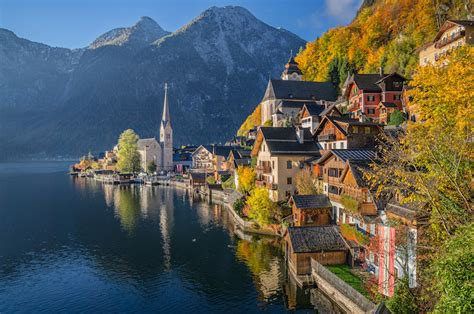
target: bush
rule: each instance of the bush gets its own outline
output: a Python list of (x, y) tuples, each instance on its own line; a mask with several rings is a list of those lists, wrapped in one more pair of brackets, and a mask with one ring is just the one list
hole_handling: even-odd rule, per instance
[(389, 120), (388, 125), (397, 126), (401, 125), (405, 120), (405, 114), (402, 112), (398, 110), (395, 110), (390, 116)]
[(245, 201), (243, 199), (239, 199), (234, 202), (233, 207), (234, 211), (240, 216), (242, 217), (243, 215), (243, 209), (245, 205)]
[(261, 226), (265, 226), (271, 223), (273, 218), (278, 210), (278, 206), (274, 202), (270, 200), (267, 189), (263, 188), (255, 188), (247, 199), (247, 203), (250, 207), (248, 216), (256, 222)]
[(386, 304), (390, 311), (395, 314), (416, 313), (420, 313), (416, 303), (416, 299), (414, 295), (411, 291), (409, 287), (408, 278), (406, 277), (399, 280), (395, 289), (394, 296), (386, 301)]
[(342, 205), (343, 205), (346, 210), (352, 213), (357, 213), (359, 209), (360, 204), (357, 200), (350, 196), (346, 195), (342, 195), (341, 200)]
[(222, 183), (222, 187), (226, 189), (235, 189), (235, 187), (234, 176), (230, 176), (227, 180)]

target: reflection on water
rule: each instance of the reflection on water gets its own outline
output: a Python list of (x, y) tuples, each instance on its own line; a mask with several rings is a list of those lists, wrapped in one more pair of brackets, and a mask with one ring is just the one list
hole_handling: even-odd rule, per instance
[[(282, 291), (286, 284), (284, 262), (279, 239), (253, 236), (239, 232), (224, 207), (195, 200), (185, 191), (164, 187), (130, 186), (126, 187), (104, 185), (89, 179), (68, 177), (64, 172), (23, 171), (20, 177), (10, 170), (4, 172), (0, 163), (0, 313), (22, 312), (204, 312), (208, 313), (237, 312), (251, 313), (264, 311), (285, 313), (288, 302)], [(290, 308), (300, 308), (299, 303), (293, 300)]]

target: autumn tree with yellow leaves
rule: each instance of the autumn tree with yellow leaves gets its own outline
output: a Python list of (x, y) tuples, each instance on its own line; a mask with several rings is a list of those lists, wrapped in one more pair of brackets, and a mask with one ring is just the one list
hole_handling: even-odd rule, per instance
[(385, 137), (380, 146), (381, 160), (373, 165), (373, 170), (366, 175), (377, 190), (377, 196), (381, 199), (396, 192), (404, 196), (402, 203), (416, 204), (419, 209), (418, 217), (426, 217), (417, 224), (420, 236), (417, 243), (418, 279), (420, 289), (416, 290), (416, 300), (419, 311), (452, 312), (472, 312), (474, 305), (474, 296), (472, 292), (472, 275), (474, 263), (473, 222), (473, 189), (474, 101), (474, 47), (464, 47), (452, 52), (437, 65), (422, 67), (417, 69), (410, 84), (412, 88), (409, 93), (413, 100), (408, 108), (417, 118), (417, 123), (409, 122), (405, 131), (394, 137)]

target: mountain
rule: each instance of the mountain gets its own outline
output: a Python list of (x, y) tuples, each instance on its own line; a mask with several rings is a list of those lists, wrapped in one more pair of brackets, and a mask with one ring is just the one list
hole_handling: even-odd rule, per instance
[(142, 47), (147, 45), (170, 33), (161, 28), (154, 20), (149, 17), (142, 17), (134, 26), (125, 28), (117, 28), (105, 33), (97, 38), (89, 47), (91, 49), (96, 49), (108, 45), (123, 46)]
[(348, 71), (356, 71), (362, 73), (378, 72), (379, 67), (383, 67), (386, 72), (396, 71), (405, 76), (410, 77), (418, 63), (418, 56), (417, 49), (429, 41), (433, 39), (439, 28), (446, 19), (460, 19), (473, 18), (473, 8), (472, 1), (458, 0), (364, 0), (355, 18), (349, 25), (332, 29), (328, 31), (314, 41), (307, 44), (306, 49), (299, 54), (296, 59), (304, 74), (305, 79), (314, 81), (329, 80), (337, 84), (341, 84), (345, 81)]
[(176, 32), (168, 33), (150, 18), (142, 18), (133, 27), (116, 29), (102, 35), (86, 48), (77, 50), (55, 48), (18, 38), (10, 31), (0, 29), (0, 151), (0, 159), (39, 156), (77, 156), (90, 150), (94, 152), (110, 148), (115, 144), (121, 131), (132, 127), (142, 137), (158, 135), (164, 93), (163, 88), (165, 81), (169, 85), (170, 110), (174, 128), (175, 144), (223, 142), (234, 134), (240, 123), (262, 96), (269, 76), (278, 76), (292, 49), (296, 50), (305, 45), (305, 41), (288, 31), (270, 26), (260, 21), (243, 7), (212, 7)]

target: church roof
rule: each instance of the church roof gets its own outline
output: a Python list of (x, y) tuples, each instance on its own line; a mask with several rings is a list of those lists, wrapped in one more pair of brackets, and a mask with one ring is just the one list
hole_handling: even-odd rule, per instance
[(284, 69), (283, 74), (287, 74), (291, 75), (293, 73), (298, 73), (296, 74), (302, 75), (302, 73), (300, 69), (299, 68), (298, 64), (295, 60), (294, 57), (291, 57), (285, 66), (285, 71)]
[(167, 93), (168, 87), (167, 83), (165, 83), (165, 87), (164, 102), (163, 107), (162, 118), (161, 123), (163, 127), (166, 127), (168, 123), (171, 126), (170, 112), (169, 111), (168, 97)]
[(292, 100), (305, 100), (309, 101), (320, 100), (335, 101), (337, 98), (337, 92), (334, 86), (331, 82), (319, 82), (297, 81), (289, 80), (271, 79), (268, 84), (266, 92), (262, 101), (273, 99)]
[(154, 144), (158, 144), (158, 141), (154, 138), (145, 138), (143, 139), (139, 139), (137, 143), (137, 148), (139, 149), (143, 149), (147, 146), (153, 145)]

